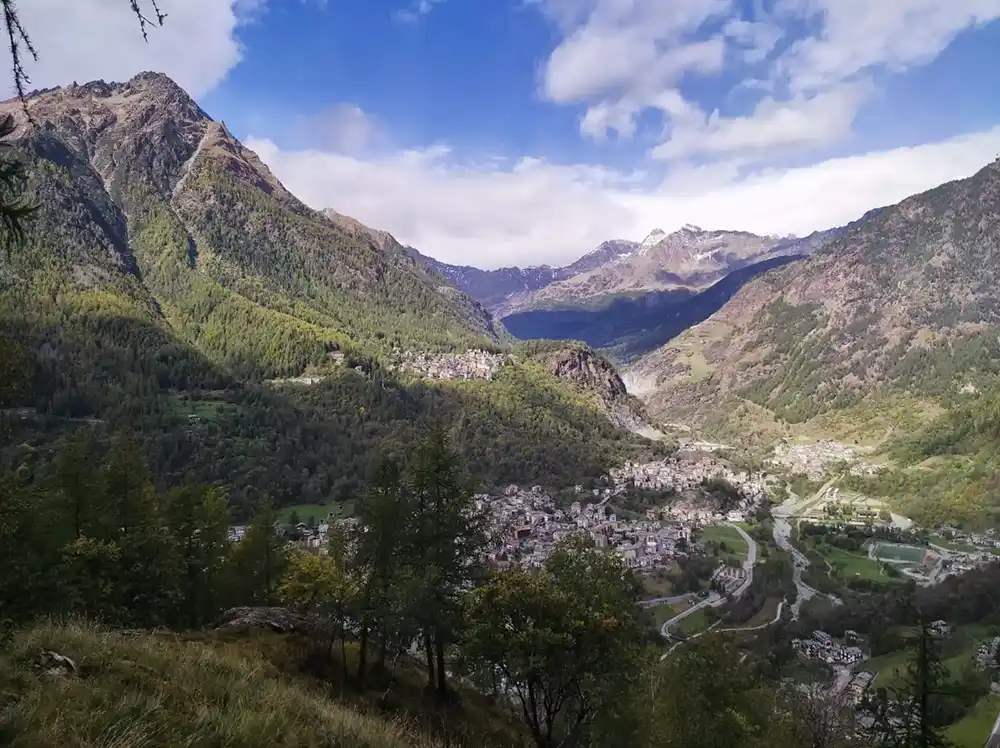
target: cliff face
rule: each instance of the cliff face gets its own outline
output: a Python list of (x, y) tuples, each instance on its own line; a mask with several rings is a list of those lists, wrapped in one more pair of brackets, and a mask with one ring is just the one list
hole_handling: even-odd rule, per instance
[(623, 397), (628, 393), (625, 385), (614, 366), (606, 359), (598, 354), (591, 348), (583, 346), (572, 346), (545, 356), (542, 360), (545, 367), (551, 374), (580, 388), (596, 393), (607, 403)]
[(603, 412), (614, 425), (650, 439), (658, 440), (663, 438), (663, 434), (649, 424), (645, 408), (641, 401), (630, 395), (620, 374), (612, 363), (589, 346), (583, 344), (568, 343), (536, 355), (536, 360), (551, 374), (589, 397), (593, 405)]

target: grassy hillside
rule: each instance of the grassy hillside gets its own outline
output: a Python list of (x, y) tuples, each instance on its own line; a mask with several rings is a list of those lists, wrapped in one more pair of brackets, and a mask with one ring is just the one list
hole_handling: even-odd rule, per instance
[(875, 213), (809, 258), (758, 277), (742, 288), (720, 311), (635, 365), (636, 372), (650, 379), (652, 410), (699, 420), (710, 417), (719, 398), (729, 394), (767, 410), (777, 419), (797, 425), (817, 416), (902, 394), (947, 405), (970, 386), (982, 389), (997, 381), (1000, 356), (995, 271), (1000, 243), (1000, 214), (995, 208), (1000, 190), (1000, 164), (997, 160), (969, 178), (952, 182)]
[(890, 459), (891, 468), (883, 474), (867, 478), (852, 477), (850, 483), (862, 490), (889, 497), (927, 525), (954, 523), (993, 527), (1000, 518), (1000, 484), (996, 478), (1000, 463), (1000, 393), (993, 388), (983, 393), (969, 394), (919, 427), (907, 432), (900, 432), (884, 446), (885, 456)]
[[(511, 730), (509, 723), (474, 702), (452, 709), (448, 716), (422, 720), (400, 708), (381, 713), (373, 708), (374, 700), (363, 695), (331, 696), (330, 686), (288, 670), (295, 652), (291, 643), (276, 636), (251, 639), (225, 639), (209, 635), (189, 636), (143, 633), (116, 633), (84, 623), (42, 624), (16, 634), (8, 647), (0, 650), (0, 744), (13, 748), (59, 748), (217, 746), (312, 748), (435, 748), (471, 746), (500, 747), (507, 743), (495, 731)], [(42, 651), (54, 651), (74, 660), (76, 674), (47, 674), (36, 666)]]

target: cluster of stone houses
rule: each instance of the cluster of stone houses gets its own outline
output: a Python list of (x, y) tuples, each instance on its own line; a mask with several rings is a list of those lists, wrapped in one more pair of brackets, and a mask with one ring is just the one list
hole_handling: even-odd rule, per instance
[(747, 579), (747, 571), (742, 567), (722, 566), (713, 578), (714, 583), (719, 590), (724, 593), (732, 594), (742, 586)]
[(809, 639), (793, 639), (792, 644), (793, 648), (802, 656), (807, 659), (820, 661), (830, 666), (852, 666), (867, 658), (864, 652), (857, 644), (860, 640), (856, 632), (848, 631), (845, 635), (845, 641), (841, 643), (828, 633), (817, 629)]
[(635, 521), (617, 517), (606, 502), (614, 494), (608, 489), (597, 489), (590, 497), (593, 501), (575, 501), (565, 510), (557, 507), (553, 498), (536, 485), (528, 491), (512, 485), (500, 496), (481, 495), (476, 497), (477, 507), (490, 513), (496, 536), (501, 539), (500, 545), (491, 553), (490, 560), (500, 566), (515, 564), (527, 566), (541, 566), (560, 540), (578, 533), (588, 534), (598, 547), (615, 549), (629, 568), (649, 571), (662, 566), (682, 551), (678, 546), (690, 541), (692, 528), (684, 526), (664, 526), (661, 522), (644, 520)]
[[(598, 547), (610, 548), (619, 554), (628, 567), (644, 573), (667, 566), (673, 558), (684, 556), (697, 547), (692, 542), (692, 530), (700, 525), (729, 521), (742, 521), (757, 508), (767, 495), (767, 488), (762, 476), (736, 471), (714, 460), (669, 460), (645, 464), (627, 463), (609, 474), (611, 486), (585, 491), (582, 486), (573, 487), (579, 499), (564, 509), (557, 506), (552, 496), (537, 485), (527, 490), (512, 484), (500, 495), (481, 494), (475, 497), (476, 509), (489, 511), (499, 545), (491, 552), (490, 560), (500, 566), (515, 564), (538, 567), (561, 539), (582, 532), (589, 535)], [(665, 506), (647, 510), (644, 519), (628, 519), (616, 516), (609, 501), (633, 487), (690, 491), (689, 495), (676, 497)], [(276, 526), (276, 530), (297, 545), (321, 551), (325, 549), (333, 518), (326, 518), (316, 526), (300, 523), (293, 527)], [(739, 492), (738, 506), (721, 509), (706, 501), (699, 489), (705, 481), (714, 478), (724, 478)], [(724, 590), (742, 585), (743, 569), (724, 569), (719, 580)], [(246, 526), (230, 527), (230, 539), (237, 543), (246, 532)], [(495, 362), (503, 357), (482, 353)], [(341, 523), (356, 520), (337, 520)]]
[(399, 354), (401, 359), (400, 368), (423, 378), (435, 380), (491, 380), (497, 371), (508, 363), (509, 357), (503, 354), (496, 354), (477, 349), (471, 349), (463, 353), (433, 354), (407, 352)]
[(646, 463), (626, 462), (621, 468), (614, 468), (609, 471), (609, 477), (616, 488), (626, 488), (630, 486), (641, 489), (680, 493), (700, 488), (706, 481), (717, 479), (725, 480), (736, 489), (740, 497), (737, 506), (729, 509), (748, 513), (757, 508), (770, 494), (766, 474), (734, 470), (727, 464), (713, 458), (699, 459), (682, 459), (672, 457), (658, 461)]
[(955, 542), (961, 543), (986, 549), (996, 548), (1000, 548), (1000, 534), (994, 529), (990, 529), (983, 532), (972, 532), (949, 526), (944, 526), (939, 530)]
[(865, 694), (871, 686), (876, 677), (875, 673), (867, 671), (862, 671), (853, 675), (851, 679), (845, 687), (844, 692), (845, 698), (856, 707), (861, 705), (864, 699)]
[(794, 474), (805, 474), (810, 480), (818, 480), (823, 477), (828, 467), (834, 463), (843, 461), (852, 463), (856, 462), (861, 453), (860, 449), (832, 440), (827, 440), (815, 443), (801, 444), (791, 444), (784, 440), (775, 447), (770, 462), (783, 468)]
[(947, 638), (951, 633), (951, 627), (945, 620), (937, 620), (928, 625), (929, 631), (932, 636), (939, 639)]
[[(347, 531), (355, 528), (359, 521), (354, 518), (337, 518), (332, 515), (323, 519), (313, 526), (303, 522), (293, 525), (286, 525), (280, 521), (275, 522), (274, 529), (276, 534), (287, 539), (290, 544), (300, 547), (317, 551), (322, 554), (327, 553), (327, 546), (331, 529), (335, 526)], [(228, 538), (230, 542), (240, 542), (249, 528), (245, 525), (233, 525), (228, 528)]]
[(977, 668), (981, 670), (994, 669), (1000, 667), (997, 659), (1000, 652), (1000, 637), (995, 637), (982, 643), (977, 649), (974, 655), (975, 664)]

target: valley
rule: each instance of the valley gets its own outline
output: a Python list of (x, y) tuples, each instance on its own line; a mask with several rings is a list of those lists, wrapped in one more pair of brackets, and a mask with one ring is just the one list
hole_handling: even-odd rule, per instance
[[(20, 674), (0, 681), (13, 706), (0, 705), (0, 740), (21, 729), (66, 738), (31, 715), (32, 697), (52, 704), (51, 677), (63, 678), (79, 701), (83, 673), (119, 695), (138, 660), (187, 678), (204, 661), (228, 684), (262, 676), (248, 664), (265, 657), (267, 694), (328, 722), (357, 719), (338, 734), (384, 734), (379, 746), (418, 745), (604, 745), (624, 733), (637, 745), (649, 724), (680, 731), (684, 721), (658, 721), (665, 704), (683, 704), (687, 690), (739, 695), (755, 721), (788, 731), (782, 746), (800, 748), (796, 710), (830, 698), (847, 715), (839, 736), (853, 739), (906, 701), (881, 685), (907, 683), (903, 667), (933, 639), (960, 689), (940, 727), (978, 738), (994, 700), (1000, 626), (1000, 324), (995, 277), (1000, 257), (1000, 164), (805, 238), (693, 227), (604, 242), (569, 265), (488, 270), (444, 263), (332, 208), (314, 210), (286, 189), (259, 157), (166, 75), (144, 72), (122, 83), (93, 82), (31, 92), (29, 121), (16, 99), (0, 105), (18, 126), (11, 143), (39, 209), (0, 264), (0, 661)], [(567, 702), (580, 713), (562, 724), (568, 743), (547, 734)], [(142, 690), (152, 711), (182, 696)], [(234, 618), (265, 636), (229, 640)], [(213, 718), (211, 739), (246, 731)], [(184, 718), (155, 726), (182, 743)], [(121, 672), (105, 662), (112, 648), (132, 658)], [(76, 729), (104, 734), (78, 708)], [(47, 642), (88, 661), (71, 667)], [(398, 714), (398, 725), (367, 718)], [(527, 704), (545, 697), (551, 713)]]

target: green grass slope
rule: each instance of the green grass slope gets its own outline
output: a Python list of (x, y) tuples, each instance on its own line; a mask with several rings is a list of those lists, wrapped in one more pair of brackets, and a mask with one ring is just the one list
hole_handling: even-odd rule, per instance
[[(204, 637), (200, 640), (145, 633), (116, 633), (85, 624), (42, 624), (16, 634), (8, 647), (0, 651), (0, 744), (10, 748), (157, 748), (225, 746), (247, 748), (332, 748), (442, 748), (446, 746), (499, 746), (480, 735), (469, 736), (470, 728), (459, 723), (444, 736), (436, 736), (411, 718), (376, 713), (359, 701), (333, 699), (328, 685), (284, 672), (251, 642), (230, 642)], [(69, 676), (48, 674), (35, 666), (42, 651), (53, 651), (73, 659), (77, 673)]]

